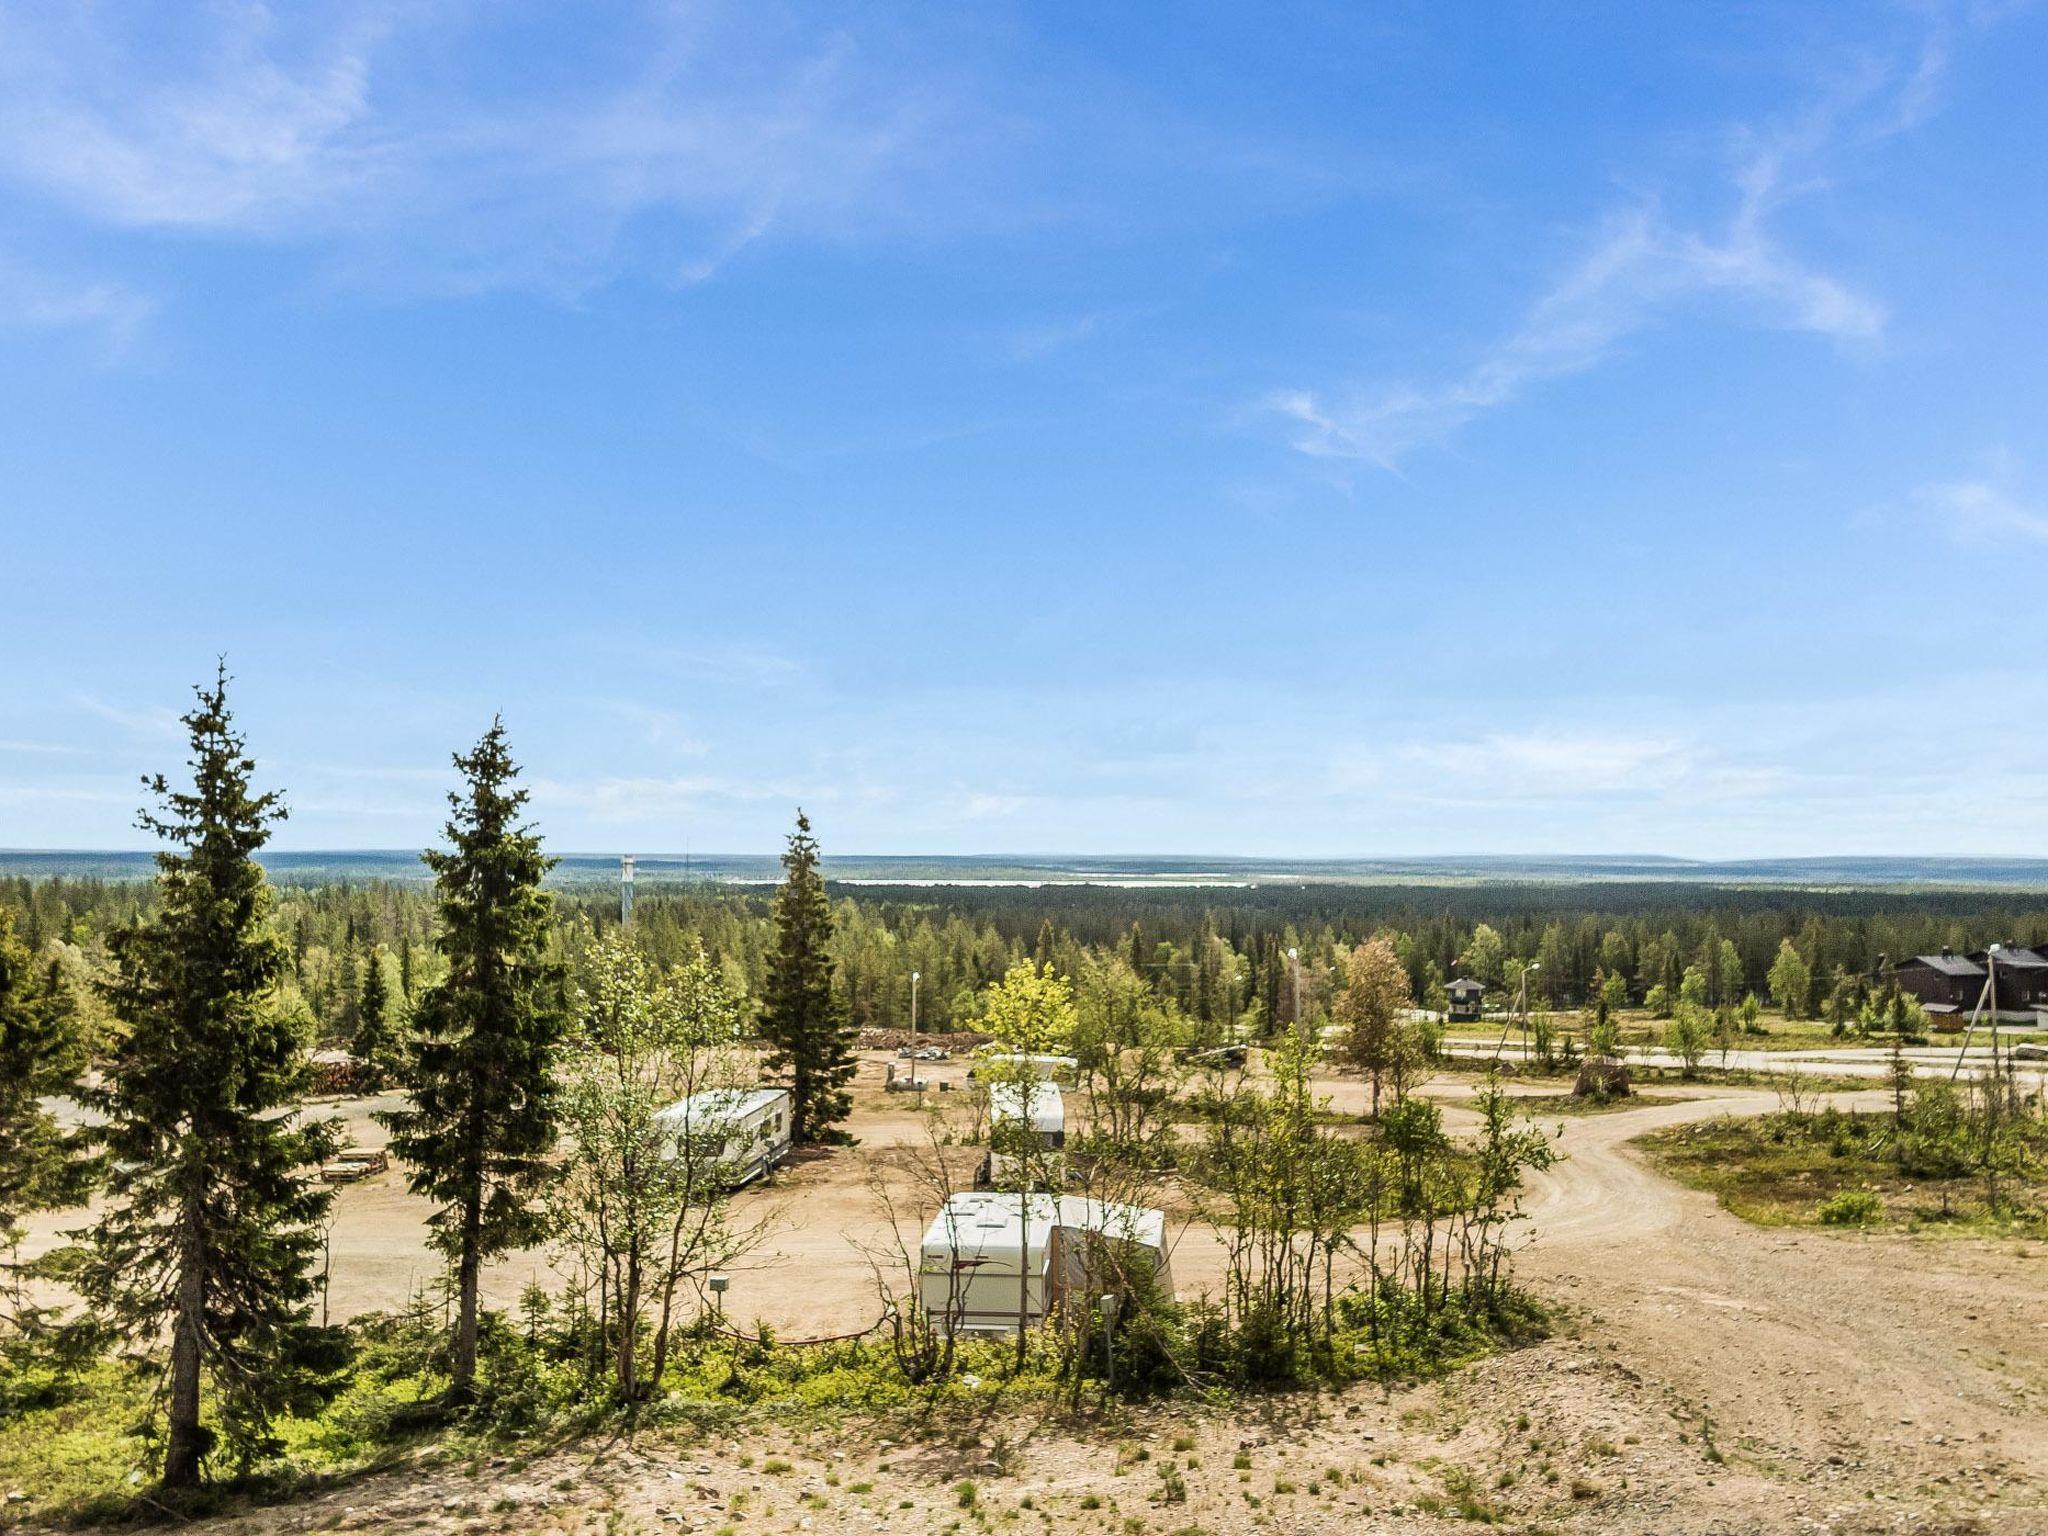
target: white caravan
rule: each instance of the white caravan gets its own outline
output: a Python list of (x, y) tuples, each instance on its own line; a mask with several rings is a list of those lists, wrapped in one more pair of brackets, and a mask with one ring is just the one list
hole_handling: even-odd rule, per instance
[(1064, 1103), (1059, 1087), (1047, 1081), (998, 1081), (987, 1086), (990, 1152), (982, 1167), (982, 1182), (1000, 1188), (1013, 1189), (1026, 1179), (1057, 1185), (1065, 1180), (1064, 1145)]
[(1085, 1300), (1116, 1285), (1119, 1275), (1146, 1274), (1163, 1295), (1172, 1296), (1172, 1281), (1161, 1210), (1071, 1196), (962, 1191), (951, 1195), (923, 1236), (919, 1270), (919, 1299), (941, 1329), (958, 1334), (1004, 1333), (1041, 1324), (1050, 1310), (1068, 1297)]
[(709, 1090), (687, 1097), (655, 1113), (656, 1124), (666, 1133), (668, 1155), (678, 1156), (685, 1144), (695, 1139), (702, 1155), (722, 1163), (732, 1187), (737, 1188), (763, 1176), (785, 1159), (791, 1146), (790, 1096), (787, 1090), (775, 1088)]
[(1018, 1053), (983, 1047), (978, 1051), (975, 1064), (970, 1067), (967, 1075), (971, 1079), (992, 1077), (1014, 1079), (1032, 1078), (1070, 1084), (1077, 1079), (1079, 1062), (1075, 1057), (1055, 1054)]

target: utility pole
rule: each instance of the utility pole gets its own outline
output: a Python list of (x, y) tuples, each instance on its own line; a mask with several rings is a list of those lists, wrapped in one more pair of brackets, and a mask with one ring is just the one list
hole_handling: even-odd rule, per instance
[(1521, 1020), (1524, 1036), (1524, 1060), (1528, 1054), (1526, 1002), (1528, 975), (1540, 969), (1540, 962), (1531, 962), (1521, 969), (1517, 993), (1517, 1000), (1504, 1024), (1492, 1058), (1497, 1064), (1509, 1030), (1513, 1028), (1518, 1014)]
[(919, 971), (914, 969), (911, 975), (910, 1033), (911, 1039), (911, 1073), (920, 1106), (922, 1101), (923, 1081), (919, 1075), (917, 1051)]
[(1954, 1067), (1951, 1072), (1951, 1083), (1956, 1080), (1974, 1035), (1977, 1022), (1988, 1002), (1991, 1012), (1994, 1068), (1996, 1064), (1998, 1042), (1997, 1029), (1998, 1023), (1996, 989), (1996, 956), (2001, 951), (2002, 945), (1994, 943), (1988, 946), (1986, 954), (1986, 982), (1981, 992), (1977, 1007), (1973, 1012)]
[(620, 894), (620, 921), (622, 927), (629, 927), (632, 921), (634, 900), (636, 859), (631, 854), (621, 857)]

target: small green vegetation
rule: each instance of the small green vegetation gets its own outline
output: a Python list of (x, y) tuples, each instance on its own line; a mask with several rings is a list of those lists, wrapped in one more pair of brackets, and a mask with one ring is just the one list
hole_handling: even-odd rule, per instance
[(1653, 1133), (1639, 1142), (1664, 1171), (1685, 1184), (1714, 1193), (1725, 1209), (1756, 1223), (1988, 1235), (2048, 1235), (2048, 1124), (2039, 1101), (2002, 1085), (1935, 1082), (1900, 1090), (1896, 1109), (1861, 1113), (1793, 1107), (1762, 1117), (1708, 1121)]
[(1881, 1223), (1885, 1215), (1885, 1202), (1881, 1195), (1870, 1189), (1845, 1189), (1821, 1201), (1817, 1209), (1818, 1219), (1822, 1225), (1863, 1227)]

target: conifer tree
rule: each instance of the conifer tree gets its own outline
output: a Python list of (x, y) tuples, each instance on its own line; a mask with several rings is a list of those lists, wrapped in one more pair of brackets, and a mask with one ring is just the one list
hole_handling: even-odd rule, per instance
[(834, 1127), (850, 1113), (849, 1084), (855, 1072), (854, 1031), (835, 997), (832, 981), (834, 967), (828, 953), (833, 920), (819, 863), (819, 849), (802, 809), (781, 861), (787, 876), (775, 899), (776, 945), (770, 956), (761, 1013), (761, 1031), (770, 1048), (764, 1065), (769, 1072), (787, 1077), (791, 1092), (793, 1141), (804, 1144), (848, 1139)]
[(151, 918), (112, 935), (114, 975), (102, 988), (119, 1026), (101, 1082), (83, 1095), (103, 1121), (93, 1135), (103, 1152), (108, 1204), (91, 1234), (79, 1285), (101, 1317), (124, 1333), (139, 1356), (161, 1366), (162, 1482), (170, 1489), (197, 1484), (222, 1430), (240, 1468), (278, 1448), (268, 1429), (278, 1414), (310, 1408), (332, 1386), (340, 1355), (335, 1335), (311, 1325), (312, 1271), (328, 1197), (309, 1174), (333, 1150), (333, 1129), (303, 1120), (298, 1107), (307, 1086), (306, 1042), (274, 995), (289, 953), (269, 922), (271, 891), (253, 856), (285, 813), (277, 793), (252, 791), (253, 764), (232, 724), (223, 667), (184, 720), (191, 744), (192, 790), (174, 792), (161, 774), (145, 781), (161, 809), (142, 813), (138, 824), (174, 846), (157, 854), (158, 905)]
[(563, 971), (545, 955), (552, 902), (540, 884), (551, 863), (522, 815), (529, 793), (513, 784), (519, 771), (508, 751), (502, 721), (496, 720), (471, 753), (454, 756), (465, 788), (448, 796), (452, 814), (444, 830), (451, 847), (422, 855), (435, 875), (440, 927), (435, 943), (449, 965), (447, 977), (419, 996), (401, 1070), (408, 1106), (380, 1117), (391, 1131), (391, 1151), (409, 1166), (409, 1188), (439, 1207), (431, 1220), (435, 1242), (452, 1264), (457, 1312), (449, 1362), (451, 1403), (475, 1400), (479, 1277), (485, 1260), (539, 1239), (545, 1231), (540, 1204), (557, 1121), (553, 1068), (567, 1019)]
[(357, 1062), (371, 1071), (380, 1083), (393, 1066), (395, 1035), (392, 1025), (390, 993), (384, 977), (382, 948), (373, 946), (365, 957), (361, 986), (358, 996), (356, 1025), (350, 1044), (350, 1053)]

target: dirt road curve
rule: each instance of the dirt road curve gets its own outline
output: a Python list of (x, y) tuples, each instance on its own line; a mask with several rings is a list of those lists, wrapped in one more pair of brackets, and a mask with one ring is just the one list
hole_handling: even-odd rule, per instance
[[(1634, 1371), (1670, 1390), (1675, 1405), (1710, 1418), (1716, 1440), (1730, 1456), (1838, 1485), (1855, 1484), (1910, 1499), (1918, 1489), (1935, 1498), (1996, 1484), (2010, 1506), (1994, 1528), (2048, 1531), (2039, 1491), (2048, 1475), (2048, 1428), (2041, 1394), (2048, 1385), (2048, 1252), (2040, 1244), (1936, 1240), (1756, 1227), (1721, 1210), (1710, 1196), (1679, 1188), (1653, 1172), (1626, 1143), (1650, 1130), (1727, 1113), (1758, 1114), (1777, 1107), (1770, 1094), (1725, 1094), (1691, 1102), (1581, 1118), (1563, 1127), (1566, 1162), (1538, 1182), (1529, 1204), (1535, 1231), (1521, 1267), (1540, 1291), (1570, 1299), (1590, 1315), (1586, 1328)], [(1853, 1095), (1835, 1102), (1872, 1108), (1883, 1095)]]
[[(1761, 1114), (1778, 1106), (1772, 1093), (1703, 1089), (1704, 1097), (1565, 1119), (1560, 1131), (1566, 1159), (1533, 1186), (1523, 1278), (1570, 1313), (1559, 1338), (1477, 1364), (1434, 1385), (1134, 1413), (1113, 1423), (1046, 1422), (1029, 1413), (895, 1447), (871, 1429), (755, 1424), (739, 1440), (680, 1429), (562, 1446), (531, 1462), (414, 1468), (217, 1524), (253, 1536), (316, 1528), (434, 1533), (559, 1531), (922, 1532), (962, 1528), (958, 1479), (975, 1479), (980, 1509), (1058, 1536), (1100, 1536), (1107, 1530), (1395, 1533), (1460, 1528), (1483, 1513), (1511, 1529), (1599, 1536), (1744, 1536), (1757, 1532), (2048, 1534), (2048, 1245), (1757, 1228), (1657, 1175), (1627, 1143), (1649, 1130), (1726, 1113)], [(863, 1209), (857, 1161), (833, 1157), (792, 1169), (777, 1193), (793, 1222), (772, 1262), (744, 1277), (752, 1301), (797, 1323), (865, 1312), (873, 1294), (846, 1239)], [(908, 1139), (906, 1112), (875, 1101), (861, 1130), (875, 1149)], [(1191, 1230), (1175, 1268), (1187, 1290), (1208, 1281), (1213, 1235)], [(1164, 1501), (1159, 1463), (1178, 1457), (1184, 1495)]]

